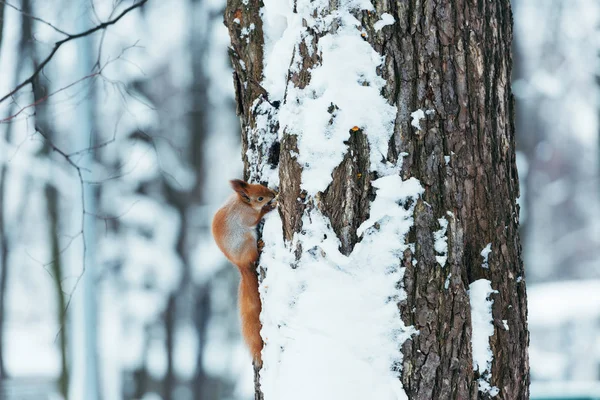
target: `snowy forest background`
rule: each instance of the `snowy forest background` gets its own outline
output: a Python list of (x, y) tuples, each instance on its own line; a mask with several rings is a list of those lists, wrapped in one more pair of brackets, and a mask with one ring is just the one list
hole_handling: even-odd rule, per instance
[[(238, 273), (217, 250), (210, 235), (210, 218), (229, 192), (228, 179), (241, 176), (240, 140), (228, 54), (229, 37), (222, 21), (224, 0), (149, 0), (106, 29), (64, 44), (31, 84), (0, 104), (0, 398), (53, 399), (66, 392), (70, 399), (250, 399), (254, 393), (250, 358), (240, 339), (236, 307)], [(521, 226), (528, 287), (531, 371), (533, 382), (600, 381), (600, 103), (599, 98), (600, 0), (514, 0), (513, 86), (517, 107), (517, 157), (521, 187)], [(0, 0), (0, 96), (4, 96), (34, 72), (59, 41), (113, 19), (136, 2), (111, 0)]]

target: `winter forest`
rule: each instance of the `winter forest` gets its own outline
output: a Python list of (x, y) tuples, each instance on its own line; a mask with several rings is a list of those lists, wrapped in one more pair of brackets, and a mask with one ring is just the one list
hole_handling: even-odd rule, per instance
[[(600, 1), (594, 0), (161, 0), (0, 0), (0, 399), (13, 400), (348, 400), (600, 398), (600, 103), (599, 99)], [(241, 179), (277, 190), (278, 207), (257, 224), (261, 253), (257, 266), (261, 312), (262, 365), (253, 360), (242, 337), (238, 301), (239, 272), (218, 248), (210, 229), (214, 214), (233, 193), (229, 179)]]

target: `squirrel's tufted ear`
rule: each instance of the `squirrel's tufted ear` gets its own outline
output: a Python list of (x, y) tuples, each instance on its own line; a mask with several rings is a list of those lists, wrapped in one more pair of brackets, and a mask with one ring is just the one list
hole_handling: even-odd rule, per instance
[(246, 200), (248, 201), (250, 200), (247, 191), (249, 186), (247, 182), (237, 179), (233, 179), (235, 180), (230, 180), (231, 188)]

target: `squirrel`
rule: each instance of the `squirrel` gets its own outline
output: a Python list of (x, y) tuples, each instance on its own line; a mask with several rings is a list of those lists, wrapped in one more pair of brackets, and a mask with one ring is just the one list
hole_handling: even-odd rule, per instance
[(212, 224), (212, 233), (216, 243), (225, 256), (239, 269), (241, 277), (238, 295), (238, 301), (241, 318), (242, 334), (253, 358), (254, 363), (258, 366), (262, 365), (261, 354), (263, 343), (260, 333), (261, 325), (259, 317), (261, 310), (261, 303), (258, 288), (258, 278), (256, 270), (256, 263), (259, 257), (259, 248), (256, 227), (265, 214), (275, 209), (277, 202), (277, 193), (261, 184), (250, 184), (244, 181), (236, 179), (229, 182), (235, 192), (215, 214)]

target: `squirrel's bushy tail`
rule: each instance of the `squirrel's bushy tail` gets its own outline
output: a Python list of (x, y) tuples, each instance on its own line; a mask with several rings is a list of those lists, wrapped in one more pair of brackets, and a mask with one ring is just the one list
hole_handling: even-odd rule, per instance
[(241, 275), (238, 300), (241, 318), (242, 334), (249, 348), (254, 361), (257, 365), (261, 365), (261, 351), (263, 347), (263, 342), (260, 335), (261, 325), (259, 317), (261, 310), (261, 303), (258, 288), (258, 277), (253, 267), (251, 268), (239, 268)]

